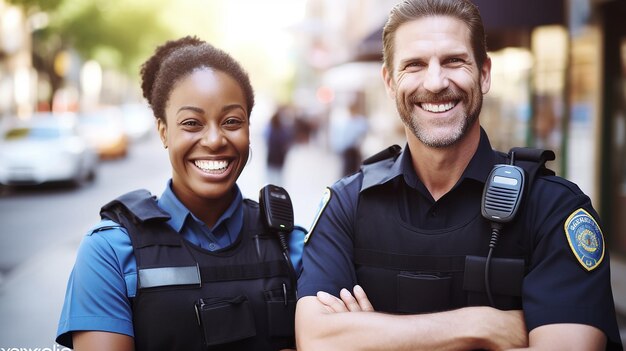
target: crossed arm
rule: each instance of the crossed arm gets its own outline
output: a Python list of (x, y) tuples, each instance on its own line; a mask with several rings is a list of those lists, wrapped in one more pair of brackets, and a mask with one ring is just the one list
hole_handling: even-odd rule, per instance
[(439, 313), (416, 315), (394, 315), (375, 312), (362, 289), (357, 285), (354, 290), (354, 297), (345, 289), (341, 291), (340, 299), (321, 291), (317, 296), (303, 297), (298, 301), (296, 315), (296, 335), (298, 350), (417, 350), (467, 350), (478, 349), (499, 350), (525, 346), (527, 342), (525, 325), (520, 311), (501, 311), (487, 307), (471, 307)]
[(299, 300), (296, 313), (296, 334), (298, 350), (417, 350), (471, 350), (475, 349), (496, 350), (514, 349), (541, 350), (567, 349), (572, 350), (604, 350), (606, 338), (603, 332), (593, 327), (579, 324), (557, 324), (541, 326), (527, 333), (521, 311), (502, 311), (488, 307), (469, 307), (445, 312), (417, 315), (393, 315), (374, 312), (365, 292), (357, 285), (354, 290), (354, 296), (344, 288), (338, 298), (321, 291), (315, 296), (304, 297)]

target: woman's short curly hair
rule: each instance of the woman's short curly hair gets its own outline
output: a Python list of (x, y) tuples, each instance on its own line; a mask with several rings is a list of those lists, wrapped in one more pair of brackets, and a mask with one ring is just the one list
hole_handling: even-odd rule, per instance
[(248, 116), (250, 116), (254, 103), (254, 93), (247, 73), (236, 60), (232, 58), (229, 54), (194, 36), (186, 36), (176, 40), (169, 41), (158, 47), (150, 58), (142, 64), (140, 73), (142, 81), (141, 87), (144, 96), (147, 100), (156, 118), (165, 121), (165, 107), (175, 84), (195, 70), (201, 68), (210, 68), (225, 73), (234, 79), (240, 86), (245, 96)]

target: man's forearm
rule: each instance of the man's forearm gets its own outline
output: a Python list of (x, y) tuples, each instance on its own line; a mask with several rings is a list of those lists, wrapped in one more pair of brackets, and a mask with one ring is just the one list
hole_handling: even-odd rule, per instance
[[(469, 350), (479, 348), (494, 349), (495, 344), (502, 343), (497, 336), (494, 341), (489, 333), (489, 328), (481, 325), (482, 316), (487, 312), (487, 308), (469, 308), (439, 313), (418, 315), (393, 315), (374, 312), (359, 312), (331, 313), (314, 297), (304, 297), (298, 301), (296, 316), (296, 336), (299, 350), (413, 350), (417, 349), (432, 350)], [(510, 340), (508, 347), (525, 345), (525, 340)]]

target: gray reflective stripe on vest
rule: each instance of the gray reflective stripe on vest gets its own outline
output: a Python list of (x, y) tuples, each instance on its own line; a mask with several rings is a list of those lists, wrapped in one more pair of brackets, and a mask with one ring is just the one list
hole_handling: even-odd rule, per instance
[(181, 267), (169, 267), (138, 269), (139, 289), (164, 286), (185, 285), (195, 285), (200, 286), (201, 282), (200, 275), (200, 271), (198, 266), (185, 266)]

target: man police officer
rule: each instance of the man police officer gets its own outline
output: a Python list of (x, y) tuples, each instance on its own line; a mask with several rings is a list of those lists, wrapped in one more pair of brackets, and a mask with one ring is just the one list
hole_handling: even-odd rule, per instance
[[(390, 151), (366, 162), (360, 172), (337, 181), (325, 194), (320, 211), (306, 240), (296, 316), (296, 335), (299, 349), (395, 349), (497, 349), (524, 348), (582, 350), (621, 350), (610, 283), (609, 260), (598, 218), (590, 200), (576, 185), (557, 176), (542, 174), (529, 184), (515, 219), (503, 227), (490, 264), (486, 264), (492, 230), (489, 220), (481, 216), (481, 201), (487, 177), (494, 165), (510, 162), (505, 155), (493, 150), (479, 120), (483, 94), (489, 92), (491, 62), (486, 53), (484, 28), (477, 7), (467, 0), (407, 0), (393, 7), (383, 33), (384, 59), (382, 75), (388, 95), (395, 103), (406, 130), (407, 146), (400, 152)], [(492, 274), (484, 273), (484, 266), (491, 267)], [(353, 296), (346, 288), (353, 288)]]

